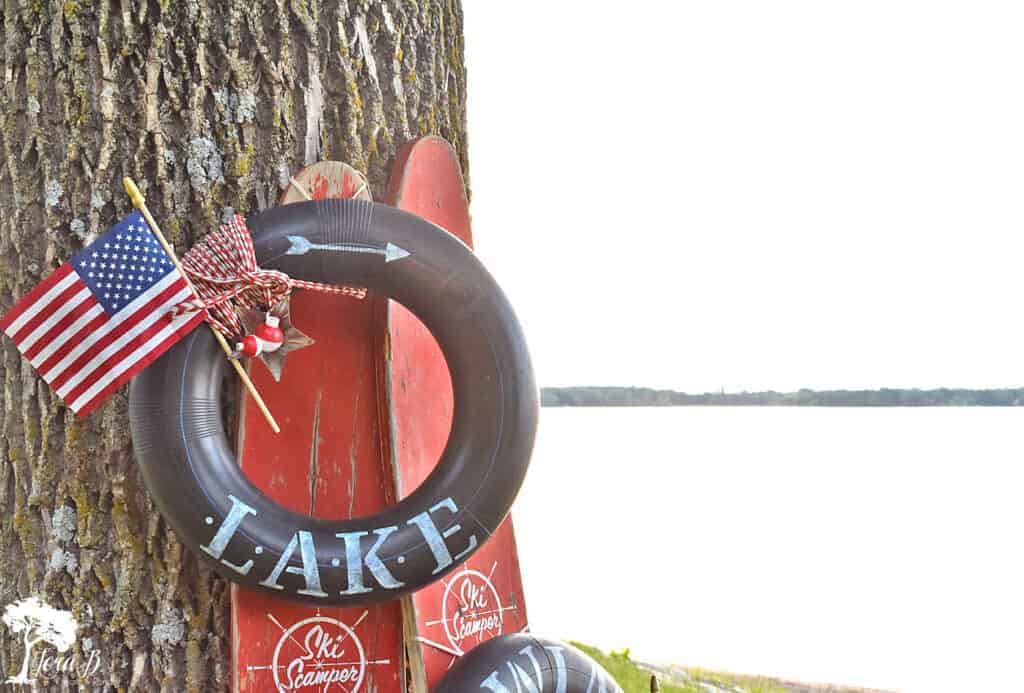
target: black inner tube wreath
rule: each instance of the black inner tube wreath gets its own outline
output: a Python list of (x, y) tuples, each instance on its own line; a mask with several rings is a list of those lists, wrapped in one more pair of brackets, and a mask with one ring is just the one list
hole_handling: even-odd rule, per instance
[(244, 477), (228, 442), (221, 412), (222, 376), (227, 363), (209, 329), (194, 330), (133, 380), (130, 391), (130, 419), (136, 457), (152, 497), (181, 540), (224, 577), (276, 595), (323, 605), (351, 605), (385, 600), (427, 586), (465, 561), (503, 521), (524, 479), (534, 440), (538, 410), (537, 391), (524, 338), (511, 306), (492, 277), (464, 243), (424, 219), (384, 205), (354, 200), (323, 200), (273, 208), (248, 220), (259, 265), (306, 281), (363, 286), (401, 302), (424, 323), (436, 339), (448, 363), (454, 395), (454, 415), (449, 439), (438, 465), (420, 487), (397, 504), (369, 517), (330, 521), (294, 513), (276, 504)]

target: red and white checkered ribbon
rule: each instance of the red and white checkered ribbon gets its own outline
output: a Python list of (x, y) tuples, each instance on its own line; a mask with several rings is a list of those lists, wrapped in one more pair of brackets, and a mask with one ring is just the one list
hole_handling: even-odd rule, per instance
[(251, 237), (243, 217), (237, 214), (229, 223), (209, 234), (182, 257), (181, 264), (195, 288), (200, 300), (185, 302), (176, 307), (180, 313), (205, 308), (208, 321), (232, 343), (241, 339), (246, 334), (238, 314), (238, 309), (250, 309), (262, 306), (271, 308), (296, 288), (345, 295), (360, 299), (365, 297), (367, 289), (330, 285), (294, 279), (279, 271), (260, 268), (257, 263)]

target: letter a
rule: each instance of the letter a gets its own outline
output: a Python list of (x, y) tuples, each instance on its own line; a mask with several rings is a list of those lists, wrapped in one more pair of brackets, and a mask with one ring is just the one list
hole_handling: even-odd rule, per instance
[[(271, 574), (264, 580), (258, 583), (266, 587), (279, 590), (284, 588), (277, 582), (283, 572), (304, 576), (306, 583), (306, 589), (298, 590), (298, 594), (327, 598), (327, 593), (322, 590), (315, 549), (311, 533), (307, 531), (300, 530), (293, 536)], [(287, 565), (295, 551), (297, 544), (301, 549), (302, 568)]]

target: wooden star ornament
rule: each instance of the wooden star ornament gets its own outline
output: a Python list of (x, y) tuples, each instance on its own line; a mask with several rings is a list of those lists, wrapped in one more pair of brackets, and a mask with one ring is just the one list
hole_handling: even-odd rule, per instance
[[(286, 296), (269, 311), (269, 316), (276, 319), (279, 327), (283, 334), (283, 343), (273, 351), (260, 351), (256, 357), (262, 361), (276, 381), (280, 382), (287, 354), (291, 352), (315, 344), (314, 340), (294, 326), (290, 318), (290, 297)], [(247, 334), (258, 334), (257, 329), (267, 321), (268, 312), (253, 309), (244, 311), (239, 315)]]

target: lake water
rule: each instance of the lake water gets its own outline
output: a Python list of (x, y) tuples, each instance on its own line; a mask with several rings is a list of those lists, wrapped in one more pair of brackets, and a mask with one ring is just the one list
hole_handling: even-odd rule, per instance
[(1024, 545), (1023, 409), (965, 408), (881, 409), (684, 407), (672, 408), (543, 409), (537, 446), (527, 481), (514, 508), (531, 628), (535, 633), (615, 648), (630, 647), (635, 659), (909, 691), (1024, 690)]

